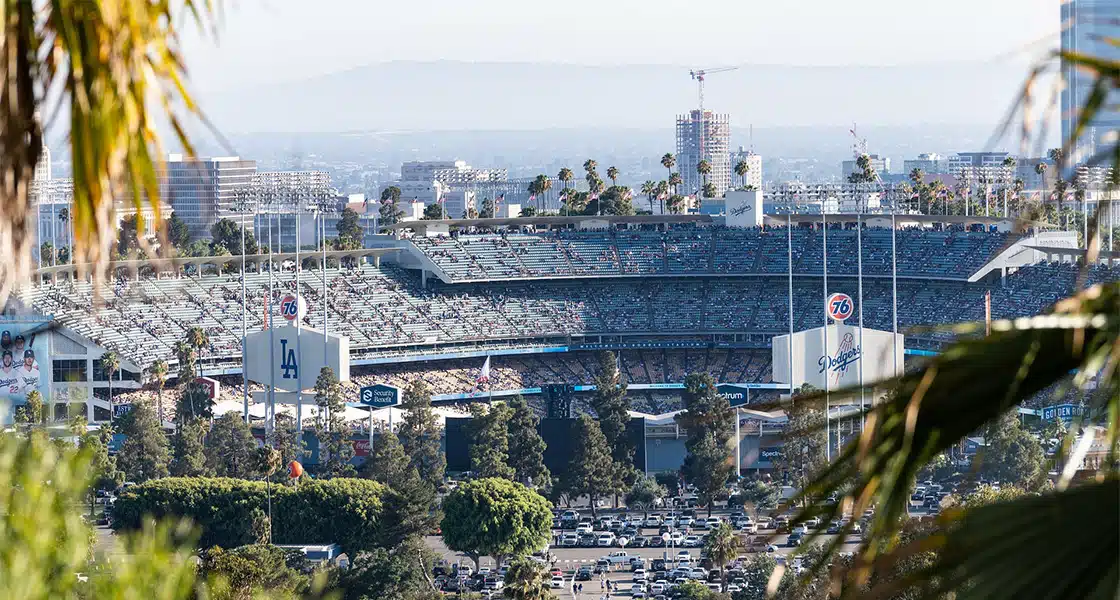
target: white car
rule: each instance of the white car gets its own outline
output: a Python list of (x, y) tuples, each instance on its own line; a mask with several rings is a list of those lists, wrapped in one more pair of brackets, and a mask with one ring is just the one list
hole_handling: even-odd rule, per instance
[(704, 569), (699, 567), (695, 567), (690, 570), (689, 577), (696, 580), (703, 580), (707, 578), (708, 572)]
[(702, 541), (700, 537), (695, 535), (691, 535), (684, 538), (682, 545), (686, 547), (699, 547), (702, 545)]
[(631, 593), (633, 596), (644, 595), (644, 585), (642, 584), (636, 583), (631, 586)]
[(691, 526), (694, 522), (694, 518), (687, 516), (682, 516), (676, 520), (679, 526), (686, 527)]
[(634, 583), (644, 583), (647, 578), (647, 574), (645, 570), (640, 568), (634, 570), (632, 574), (632, 578)]
[(596, 545), (600, 547), (610, 547), (614, 545), (616, 538), (613, 533), (606, 532), (604, 533), (600, 533), (597, 537)]
[(690, 565), (692, 561), (691, 555), (687, 550), (679, 551), (676, 557), (676, 562), (680, 565)]
[(718, 526), (721, 522), (720, 518), (716, 516), (711, 516), (706, 519), (706, 524), (708, 528), (714, 528)]
[(736, 593), (742, 591), (743, 589), (739, 584), (731, 583), (728, 586), (727, 591), (730, 595), (730, 593)]
[(581, 525), (577, 527), (575, 531), (577, 535), (593, 534), (593, 527), (589, 524), (587, 525)]
[(564, 585), (565, 581), (562, 576), (553, 576), (551, 579), (551, 588), (556, 589), (562, 589)]
[(643, 523), (644, 527), (650, 528), (659, 527), (661, 524), (661, 520), (658, 516), (654, 515), (650, 515), (645, 519)]
[(659, 580), (650, 586), (650, 594), (655, 595), (663, 594), (666, 590), (668, 583), (664, 580)]

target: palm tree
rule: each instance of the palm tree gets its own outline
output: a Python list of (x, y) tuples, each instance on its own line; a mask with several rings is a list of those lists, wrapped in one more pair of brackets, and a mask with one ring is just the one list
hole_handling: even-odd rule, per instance
[(696, 167), (698, 174), (700, 174), (702, 178), (702, 184), (706, 184), (708, 175), (711, 173), (711, 164), (705, 159), (701, 159), (698, 163)]
[(589, 158), (583, 163), (583, 167), (588, 174), (594, 173), (597, 167), (597, 161)]
[(705, 545), (707, 555), (719, 570), (722, 590), (726, 594), (727, 588), (725, 566), (737, 557), (739, 545), (739, 537), (730, 524), (723, 522), (710, 532)]
[(67, 235), (66, 237), (67, 241), (67, 262), (70, 263), (70, 256), (72, 251), (72, 247), (69, 223), (70, 216), (68, 207), (63, 207), (58, 212), (59, 221), (63, 224), (66, 229)]
[(641, 192), (647, 195), (651, 214), (653, 213), (653, 201), (654, 195), (657, 191), (657, 184), (651, 180), (646, 180), (641, 187)]
[(741, 178), (741, 184), (745, 189), (746, 185), (746, 177), (750, 169), (748, 163), (744, 160), (740, 160), (735, 164), (734, 169), (735, 173)]
[(106, 351), (100, 358), (100, 363), (102, 370), (106, 373), (108, 381), (108, 392), (110, 420), (110, 426), (112, 425), (113, 419), (113, 376), (119, 371), (121, 363), (120, 357), (118, 353), (114, 351)]
[(662, 180), (657, 183), (656, 192), (659, 201), (660, 211), (663, 215), (665, 209), (664, 204), (665, 198), (668, 196), (669, 186), (665, 180)]
[(567, 189), (570, 183), (573, 179), (573, 171), (566, 167), (560, 169), (558, 173), (557, 178), (562, 183), (563, 189)]
[(552, 600), (553, 596), (551, 591), (550, 580), (544, 565), (522, 557), (511, 564), (504, 579), (503, 596), (512, 600)]
[(187, 331), (184, 338), (188, 345), (198, 352), (199, 373), (199, 377), (203, 377), (202, 354), (203, 348), (209, 346), (209, 341), (208, 336), (204, 329), (198, 326), (192, 326)]
[(619, 175), (619, 170), (614, 166), (609, 166), (606, 172), (607, 176), (612, 182), (612, 186), (617, 185), (617, 179)]
[(672, 194), (678, 194), (679, 186), (683, 185), (683, 180), (679, 172), (675, 172), (670, 174), (668, 184), (672, 189)]
[[(44, 133), (41, 115), (67, 114), (67, 129), (74, 186), (70, 220), (74, 229), (75, 263), (91, 263), (98, 278), (107, 266), (109, 241), (116, 235), (116, 228), (105, 225), (117, 189), (129, 186), (131, 202), (136, 209), (160, 205), (158, 166), (160, 141), (154, 124), (169, 116), (178, 146), (194, 149), (185, 133), (191, 127), (183, 119), (199, 115), (197, 104), (185, 89), (185, 65), (179, 49), (180, 31), (187, 21), (209, 30), (213, 3), (192, 0), (179, 7), (166, 2), (126, 2), (109, 7), (103, 1), (72, 4), (21, 2), (4, 5), (2, 53), (7, 58), (0, 72), (3, 90), (0, 114), (0, 202), (4, 207), (4, 221), (13, 226), (0, 242), (0, 288), (0, 304), (5, 304), (14, 285), (29, 278), (30, 261), (15, 259), (32, 255), (35, 238), (30, 229), (31, 191), (34, 168), (43, 153)], [(161, 101), (150, 102), (157, 93)]]
[(538, 196), (541, 192), (540, 188), (543, 175), (538, 175), (528, 184), (527, 191), (529, 192), (531, 200), (537, 200)]
[(157, 409), (161, 423), (164, 418), (162, 398), (162, 392), (164, 388), (169, 368), (167, 362), (162, 359), (157, 359), (148, 367), (149, 383), (156, 387), (157, 395)]
[(671, 179), (672, 170), (676, 163), (676, 157), (671, 153), (667, 153), (663, 155), (660, 162), (662, 166), (666, 168), (669, 175)]
[[(540, 190), (540, 194), (545, 195), (551, 190), (553, 186), (552, 181), (548, 176), (541, 174)], [(544, 204), (544, 199), (542, 198), (539, 202), (539, 208), (543, 210)]]

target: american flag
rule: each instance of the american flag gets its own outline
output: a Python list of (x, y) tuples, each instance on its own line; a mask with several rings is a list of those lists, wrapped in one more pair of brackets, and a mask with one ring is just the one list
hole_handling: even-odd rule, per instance
[(494, 202), (496, 205), (502, 203), (504, 200), (504, 193), (501, 194), (500, 194), (495, 198)]
[(476, 381), (477, 384), (489, 383), (490, 379), (490, 356), (487, 356), (483, 366), (482, 367), (479, 375)]

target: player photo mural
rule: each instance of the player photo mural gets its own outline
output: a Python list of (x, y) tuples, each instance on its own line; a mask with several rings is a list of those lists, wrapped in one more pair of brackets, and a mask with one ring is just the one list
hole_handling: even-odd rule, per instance
[(50, 402), (49, 393), (49, 336), (42, 321), (0, 319), (0, 402), (4, 423), (10, 423), (16, 406), (25, 402), (28, 394), (33, 391), (39, 391), (44, 403)]

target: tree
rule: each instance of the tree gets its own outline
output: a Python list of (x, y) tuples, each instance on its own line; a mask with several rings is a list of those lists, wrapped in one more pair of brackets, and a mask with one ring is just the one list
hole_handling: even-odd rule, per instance
[(1020, 487), (1032, 491), (1040, 487), (1047, 472), (1045, 456), (1040, 444), (1036, 438), (1022, 429), (1015, 413), (1010, 411), (989, 425), (984, 437), (985, 443), (975, 460), (979, 466), (979, 472), (989, 480)]
[(139, 249), (138, 234), (138, 224), (136, 215), (128, 215), (121, 219), (118, 227), (117, 252), (117, 257), (122, 260), (130, 258)]
[(155, 359), (147, 370), (148, 383), (156, 388), (157, 394), (157, 416), (162, 421), (166, 413), (163, 408), (162, 395), (166, 380), (169, 368), (166, 361), (162, 359)]
[(734, 167), (734, 172), (740, 177), (742, 186), (746, 187), (746, 177), (750, 170), (749, 165), (745, 160), (739, 160)]
[(705, 159), (701, 159), (696, 166), (697, 173), (701, 176), (703, 185), (708, 184), (708, 176), (710, 175), (712, 167), (709, 161)]
[(422, 479), (436, 489), (442, 487), (446, 466), (446, 458), (441, 448), (442, 429), (438, 418), (432, 408), (429, 387), (421, 380), (416, 380), (405, 390), (401, 406), (405, 413), (397, 433), (406, 453)]
[[(302, 460), (306, 449), (306, 443), (302, 439), (301, 432), (297, 430), (294, 418), (287, 414), (276, 414), (274, 428), (265, 441), (279, 453), (281, 466), (287, 466), (293, 461)], [(289, 481), (287, 471), (283, 470), (271, 478), (274, 480)]]
[(664, 214), (665, 207), (664, 206), (664, 200), (668, 197), (669, 189), (669, 184), (664, 180), (662, 180), (657, 183), (655, 193), (659, 201), (659, 205), (661, 213)]
[(315, 388), (315, 401), (318, 408), (315, 421), (315, 428), (319, 443), (320, 457), (319, 462), (321, 471), (328, 476), (349, 476), (355, 469), (348, 463), (353, 456), (353, 447), (348, 438), (349, 432), (344, 419), (345, 404), (341, 386), (332, 368), (323, 366), (317, 378)]
[(173, 247), (181, 252), (187, 248), (191, 242), (191, 238), (188, 225), (173, 211), (165, 222), (164, 229), (168, 241)]
[(546, 444), (538, 431), (539, 419), (525, 400), (520, 396), (516, 396), (507, 403), (511, 411), (508, 423), (508, 440), (509, 466), (514, 470), (514, 479), (522, 484), (539, 489), (548, 489), (551, 485), (551, 474), (548, 468), (544, 465), (543, 454), (546, 448)]
[(474, 404), (471, 409), (472, 419), (469, 431), (471, 467), (476, 476), (485, 478), (499, 477), (513, 480), (515, 474), (514, 469), (509, 466), (508, 425), (512, 412), (509, 407), (501, 404), (494, 405), (488, 408), (482, 404)]
[(439, 220), (443, 219), (443, 205), (439, 203), (436, 203), (425, 206), (422, 216), (424, 220)]
[(588, 158), (583, 164), (583, 169), (589, 174), (593, 173), (596, 171), (598, 164), (596, 160)]
[(692, 373), (686, 377), (683, 399), (686, 411), (677, 416), (677, 420), (687, 432), (686, 447), (686, 456), (682, 469), (683, 479), (697, 487), (700, 502), (707, 506), (710, 517), (713, 502), (735, 470), (730, 451), (735, 417), (727, 399), (716, 391), (714, 379), (708, 373)]
[(56, 263), (56, 254), (54, 246), (50, 241), (40, 244), (40, 260), (43, 266), (54, 266)]
[(189, 380), (177, 399), (176, 408), (176, 422), (180, 424), (183, 420), (196, 419), (210, 419), (213, 415), (213, 407), (215, 403), (210, 393), (211, 388), (199, 382)]
[(648, 515), (648, 511), (656, 504), (658, 500), (668, 495), (666, 489), (652, 476), (646, 475), (638, 478), (626, 493), (625, 502), (629, 509), (641, 508), (644, 515)]
[(722, 590), (726, 594), (727, 584), (725, 566), (737, 557), (739, 545), (739, 537), (731, 525), (722, 521), (715, 529), (710, 532), (705, 543), (707, 555), (719, 570)]
[(616, 166), (610, 166), (606, 171), (607, 176), (612, 182), (612, 186), (617, 186), (617, 179), (620, 173)]
[(230, 477), (242, 479), (255, 479), (260, 477), (256, 452), (257, 444), (248, 425), (239, 414), (230, 412), (223, 415), (215, 420), (205, 442), (206, 467), (209, 472), (218, 477)]
[(520, 216), (523, 217), (532, 217), (537, 215), (537, 211), (536, 207), (531, 206), (525, 206), (521, 209)]
[(684, 196), (678, 194), (674, 194), (669, 197), (667, 202), (669, 211), (672, 214), (679, 214), (682, 212), (685, 202)]
[(629, 437), (627, 429), (630, 420), (629, 413), (630, 404), (627, 395), (627, 385), (622, 381), (615, 354), (611, 352), (600, 352), (598, 356), (598, 374), (595, 379), (596, 390), (590, 404), (598, 417), (598, 424), (609, 446), (615, 474), (614, 490), (617, 504), (617, 494), (625, 490), (637, 477), (637, 472), (633, 465), (634, 447)]
[(717, 196), (717, 191), (715, 185), (709, 182), (704, 184), (703, 189), (703, 198), (713, 198)]
[(660, 163), (663, 167), (667, 169), (668, 176), (670, 181), (670, 185), (673, 185), (671, 181), (673, 173), (672, 169), (676, 164), (676, 160), (675, 156), (671, 153), (665, 153), (661, 158)]
[(172, 439), (172, 456), (169, 468), (170, 475), (177, 477), (197, 477), (209, 474), (206, 464), (207, 458), (203, 440), (206, 434), (207, 426), (203, 420), (196, 418), (191, 418), (181, 422)]
[(108, 396), (110, 416), (110, 424), (112, 424), (114, 416), (113, 413), (113, 378), (120, 368), (121, 362), (119, 354), (114, 351), (107, 351), (102, 354), (99, 360), (102, 371), (105, 373), (108, 383)]
[(646, 194), (650, 208), (651, 215), (653, 212), (653, 205), (654, 196), (657, 191), (657, 184), (651, 180), (646, 180), (641, 187), (641, 193)]
[(498, 565), (507, 557), (519, 557), (542, 549), (551, 537), (551, 504), (542, 496), (518, 483), (500, 478), (474, 479), (459, 486), (443, 499), (444, 516), (441, 527), (444, 541), (448, 548), (465, 554), (472, 559), (477, 567), (481, 556), (491, 556)]
[(63, 207), (58, 212), (58, 218), (60, 222), (66, 230), (67, 234), (67, 243), (66, 247), (60, 249), (58, 254), (59, 258), (59, 263), (64, 264), (69, 263), (71, 239), (69, 223), (70, 219), (70, 211), (68, 207)]
[(482, 205), (477, 218), (487, 219), (485, 218), (495, 218), (496, 214), (495, 212), (496, 206), (494, 200), (487, 198), (483, 198)]
[(775, 471), (782, 473), (788, 483), (798, 489), (802, 489), (808, 482), (826, 463), (826, 441), (824, 437), (825, 421), (823, 407), (816, 397), (818, 392), (806, 384), (796, 393), (787, 409), (788, 421), (780, 456), (774, 461)]
[(503, 595), (511, 600), (550, 600), (554, 597), (551, 591), (550, 577), (544, 565), (535, 561), (522, 558), (513, 562), (507, 572), (504, 580)]
[(569, 186), (569, 183), (573, 180), (574, 176), (573, 171), (569, 168), (563, 166), (558, 173), (557, 178), (562, 184), (563, 189), (567, 190)]
[(41, 394), (36, 389), (28, 393), (24, 403), (18, 407), (15, 412), (14, 419), (15, 423), (27, 426), (41, 426), (44, 422), (44, 407)]
[(379, 435), (371, 448), (369, 456), (360, 470), (360, 475), (365, 478), (371, 479), (392, 487), (398, 487), (405, 479), (410, 472), (416, 470), (410, 463), (409, 458), (396, 435), (390, 431), (385, 431)]
[(201, 363), (202, 349), (208, 347), (210, 343), (208, 335), (202, 327), (196, 326), (192, 326), (185, 332), (184, 339), (191, 348), (194, 349), (198, 358), (198, 376), (200, 377), (204, 374)]
[(169, 451), (168, 441), (152, 408), (145, 402), (135, 402), (132, 409), (120, 420), (120, 431), (126, 437), (117, 455), (117, 463), (127, 480), (140, 483), (153, 479), (168, 476)]
[(352, 561), (351, 567), (341, 572), (338, 586), (345, 600), (439, 600), (442, 596), (433, 590), (428, 578), (438, 557), (418, 539), (411, 539), (393, 548), (377, 548), (358, 554)]
[(584, 495), (589, 497), (592, 514), (597, 515), (597, 499), (616, 491), (617, 472), (607, 441), (598, 423), (586, 414), (582, 414), (574, 423), (572, 455), (566, 472), (563, 476), (562, 489), (575, 498)]
[(343, 209), (340, 219), (336, 226), (339, 240), (348, 240), (356, 244), (360, 249), (364, 244), (364, 231), (360, 224), (358, 214), (353, 208), (347, 207)]
[[(230, 218), (223, 218), (214, 223), (211, 228), (212, 246), (225, 248), (232, 255), (242, 255), (242, 244), (241, 239), (243, 234), (241, 226)], [(256, 254), (258, 249), (254, 234), (250, 231), (245, 231), (245, 254)]]
[(740, 497), (745, 508), (749, 507), (756, 519), (762, 510), (775, 507), (781, 498), (781, 490), (779, 486), (771, 483), (759, 480), (755, 480), (741, 487)]
[(380, 201), (379, 216), (380, 220), (383, 225), (392, 225), (398, 223), (404, 216), (404, 211), (400, 209), (398, 205), (401, 195), (401, 191), (399, 187), (395, 186), (389, 186), (380, 193)]
[(312, 564), (301, 551), (264, 544), (257, 544), (239, 547), (228, 550), (215, 546), (199, 553), (199, 573), (206, 576), (219, 576), (230, 583), (229, 598), (254, 598), (263, 593), (283, 594), (297, 597), (310, 591)]

